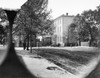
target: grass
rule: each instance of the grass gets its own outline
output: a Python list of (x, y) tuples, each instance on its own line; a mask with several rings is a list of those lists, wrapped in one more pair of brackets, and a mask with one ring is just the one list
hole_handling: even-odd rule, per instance
[(81, 53), (81, 51), (77, 51), (75, 52), (76, 51), (73, 52), (71, 51), (59, 49), (60, 50), (56, 49), (33, 49), (38, 52), (37, 53), (37, 54), (43, 57), (47, 58), (51, 57), (54, 58), (56, 58), (51, 56), (58, 56), (59, 58), (63, 58), (70, 59), (72, 61), (77, 62), (81, 64), (87, 64), (89, 61), (90, 60), (94, 57), (96, 57), (98, 54), (98, 52), (86, 52), (82, 51)]
[(91, 52), (77, 51), (71, 51), (60, 49), (38, 49), (33, 49), (33, 54), (34, 52), (34, 50), (35, 50), (36, 54), (40, 55), (41, 56), (54, 63), (67, 71), (73, 74), (74, 74), (78, 73), (76, 69), (79, 65), (80, 66), (87, 64), (92, 58), (97, 56), (99, 53), (97, 52)]

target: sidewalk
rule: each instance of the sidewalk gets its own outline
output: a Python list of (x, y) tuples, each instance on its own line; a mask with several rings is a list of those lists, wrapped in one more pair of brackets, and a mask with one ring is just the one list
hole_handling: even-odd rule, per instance
[[(68, 72), (67, 72), (63, 69), (51, 62), (47, 60), (46, 59), (36, 55), (34, 55), (30, 53), (28, 52), (30, 51), (22, 50), (22, 48), (18, 48), (16, 49), (21, 51), (19, 52), (23, 52), (26, 54), (18, 54), (21, 55), (27, 67), (30, 71), (32, 73), (38, 77), (41, 78), (83, 78), (93, 70), (97, 64), (99, 60), (98, 58), (93, 59), (90, 63), (79, 68), (78, 67), (79, 72), (80, 73), (75, 75)], [(56, 68), (54, 69), (48, 70), (49, 67)]]
[[(89, 72), (91, 72), (97, 64), (97, 62), (95, 58), (93, 61), (90, 62), (92, 63), (90, 63), (86, 66), (80, 67), (79, 70), (79, 74), (74, 75), (68, 72), (65, 72), (65, 70), (50, 62), (45, 59), (41, 58), (43, 59), (34, 58), (30, 57), (32, 58), (26, 56), (22, 58), (24, 59), (24, 61), (27, 66), (27, 67), (31, 72), (32, 73), (38, 77), (43, 78), (84, 78), (87, 74), (88, 76)], [(48, 70), (47, 68), (49, 67), (55, 67), (55, 69), (53, 70)]]
[(15, 47), (16, 50), (23, 50), (23, 47)]
[[(63, 49), (73, 51), (84, 51), (88, 52), (89, 51), (94, 52), (98, 52), (99, 51), (100, 53), (100, 49), (96, 47), (92, 47), (84, 46), (77, 46), (75, 47), (32, 47), (32, 49), (44, 49), (42, 48), (47, 49)], [(23, 47), (15, 47), (16, 50), (23, 50)]]

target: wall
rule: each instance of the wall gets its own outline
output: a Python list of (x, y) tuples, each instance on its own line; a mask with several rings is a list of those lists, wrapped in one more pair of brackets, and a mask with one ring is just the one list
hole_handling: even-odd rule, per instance
[(62, 15), (61, 16), (55, 19), (54, 22), (55, 30), (54, 35), (56, 35), (57, 36), (56, 41), (57, 45), (59, 43), (63, 46), (66, 42), (68, 33), (68, 29), (69, 25), (73, 22), (74, 16)]
[(89, 46), (89, 42), (81, 42), (81, 46)]
[(68, 42), (66, 41), (68, 37), (68, 30), (69, 26), (73, 23), (74, 16), (64, 16), (63, 19), (63, 38), (66, 38), (64, 39), (63, 39), (63, 43), (64, 43)]

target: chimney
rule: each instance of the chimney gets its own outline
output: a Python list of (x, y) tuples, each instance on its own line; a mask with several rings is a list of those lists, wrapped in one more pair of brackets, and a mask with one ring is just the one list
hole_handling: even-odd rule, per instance
[(68, 13), (65, 14), (68, 16)]

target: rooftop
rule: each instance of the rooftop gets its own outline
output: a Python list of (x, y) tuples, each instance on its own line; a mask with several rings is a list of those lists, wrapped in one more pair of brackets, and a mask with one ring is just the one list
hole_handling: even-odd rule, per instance
[(76, 17), (73, 15), (68, 15), (68, 13), (64, 14), (62, 14), (62, 15), (54, 19), (55, 20), (56, 20), (62, 17)]

